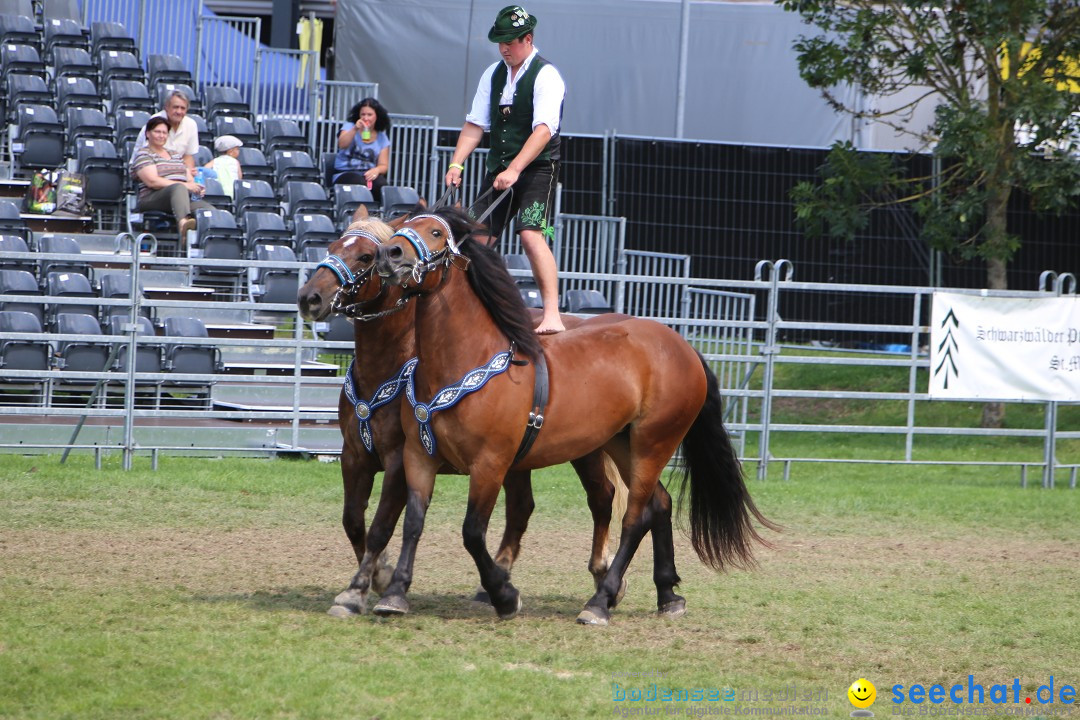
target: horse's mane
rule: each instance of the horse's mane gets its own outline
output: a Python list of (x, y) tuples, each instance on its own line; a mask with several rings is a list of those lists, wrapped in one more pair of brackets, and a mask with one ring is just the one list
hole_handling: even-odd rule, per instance
[(436, 214), (449, 224), (461, 251), (470, 261), (467, 276), (471, 287), (493, 318), (497, 326), (516, 346), (517, 351), (534, 360), (542, 353), (541, 345), (535, 333), (531, 317), (524, 304), (515, 280), (508, 271), (501, 255), (495, 250), (473, 239), (470, 232), (481, 228), (461, 208), (449, 207), (438, 210)]
[(395, 229), (381, 219), (372, 217), (367, 217), (351, 223), (345, 231), (363, 231), (371, 233), (380, 243), (386, 243), (393, 234)]

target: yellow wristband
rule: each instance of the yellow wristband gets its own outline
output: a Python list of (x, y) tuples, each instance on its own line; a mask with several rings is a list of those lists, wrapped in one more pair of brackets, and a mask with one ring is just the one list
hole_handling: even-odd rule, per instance
[(461, 164), (456, 163), (452, 163), (449, 165), (449, 169), (457, 169), (461, 172), (463, 173), (464, 169), (465, 169), (463, 165)]

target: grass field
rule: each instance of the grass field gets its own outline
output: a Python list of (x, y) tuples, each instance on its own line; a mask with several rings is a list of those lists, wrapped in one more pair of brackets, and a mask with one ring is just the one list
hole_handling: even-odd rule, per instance
[[(125, 474), (114, 457), (96, 472), (91, 458), (0, 456), (0, 718), (584, 718), (651, 713), (674, 717), (734, 711), (849, 715), (848, 685), (863, 676), (877, 686), (876, 715), (966, 706), (893, 704), (891, 686), (967, 684), (969, 675), (986, 688), (1019, 680), (1021, 704), (986, 708), (1049, 711), (1023, 703), (1053, 676), (1055, 691), (1080, 685), (1080, 585), (1080, 492), (1019, 488), (1015, 469), (801, 465), (791, 480), (750, 484), (760, 509), (786, 527), (760, 555), (758, 569), (718, 575), (704, 569), (681, 537), (676, 552), (690, 613), (675, 622), (656, 618), (648, 540), (631, 566), (630, 591), (607, 629), (578, 626), (573, 620), (592, 591), (586, 563), (591, 525), (580, 486), (563, 467), (535, 474), (536, 510), (514, 578), (525, 602), (521, 616), (506, 623), (470, 601), (477, 574), (459, 539), (466, 487), (462, 478), (441, 478), (418, 557), (410, 615), (396, 619), (328, 617), (326, 610), (353, 573), (355, 561), (339, 525), (340, 487), (337, 464), (293, 461), (163, 459), (157, 473), (142, 458)], [(662, 689), (729, 688), (733, 700), (637, 702), (613, 698), (653, 684)], [(799, 700), (776, 699), (794, 688)]]

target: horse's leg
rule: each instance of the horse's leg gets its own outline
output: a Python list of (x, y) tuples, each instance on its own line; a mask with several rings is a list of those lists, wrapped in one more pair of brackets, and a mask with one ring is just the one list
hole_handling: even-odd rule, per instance
[(654, 582), (657, 588), (658, 612), (661, 616), (678, 617), (686, 613), (686, 604), (684, 598), (674, 593), (673, 588), (681, 582), (675, 566), (672, 520), (672, 503), (671, 496), (659, 481), (651, 499), (652, 520), (651, 528), (654, 562)]
[(521, 608), (519, 592), (509, 581), (509, 572), (496, 563), (487, 551), (486, 536), (489, 521), (504, 477), (505, 467), (492, 471), (479, 470), (474, 464), (470, 476), (470, 489), (466, 513), (462, 528), (462, 534), (465, 547), (473, 558), (479, 572), (482, 586), (487, 592), (500, 619), (512, 619)]
[(603, 452), (597, 451), (571, 462), (587, 495), (587, 501), (594, 521), (593, 539), (588, 568), (594, 579), (594, 585), (598, 588), (607, 572), (609, 564), (607, 547), (613, 502), (617, 489), (615, 483), (622, 484), (613, 466), (609, 477), (609, 461)]
[(385, 549), (391, 537), (405, 503), (406, 491), (404, 475), (399, 458), (393, 458), (388, 469), (384, 474), (382, 491), (379, 503), (367, 534), (365, 551), (359, 560), (359, 569), (348, 588), (337, 596), (330, 612), (336, 616), (365, 613), (368, 591), (374, 589), (378, 594), (389, 582), (385, 556)]
[[(503, 485), (505, 504), (506, 524), (501, 544), (494, 560), (496, 564), (504, 569), (509, 576), (520, 552), (520, 544), (535, 506), (532, 490), (530, 471), (512, 471), (507, 474)], [(481, 585), (472, 599), (477, 602), (491, 603), (490, 597)]]
[[(407, 613), (409, 608), (406, 594), (412, 582), (415, 556), (424, 525), (427, 509), (430, 503), (438, 464), (421, 449), (416, 449), (407, 444), (405, 451), (404, 469), (407, 488), (401, 550), (396, 568), (390, 583), (373, 609), (374, 613), (380, 615), (397, 615)], [(375, 541), (369, 534), (369, 544), (373, 545)]]
[[(375, 474), (378, 469), (376, 461), (361, 447), (347, 439), (344, 444), (340, 462), (344, 490), (343, 499), (342, 525), (356, 556), (359, 570), (353, 577), (348, 588), (337, 596), (329, 612), (336, 615), (344, 615), (362, 611), (362, 605), (356, 605), (362, 598), (361, 588), (367, 585), (362, 572), (366, 550), (365, 514), (373, 484)], [(346, 433), (356, 429), (345, 421), (342, 426)]]

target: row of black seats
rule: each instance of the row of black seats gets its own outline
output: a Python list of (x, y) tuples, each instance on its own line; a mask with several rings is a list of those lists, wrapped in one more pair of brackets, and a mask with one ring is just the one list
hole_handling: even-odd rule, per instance
[[(0, 310), (0, 352), (0, 367), (10, 370), (47, 370), (54, 369), (79, 372), (123, 371), (128, 369), (128, 317), (111, 316), (103, 327), (93, 315), (82, 313), (64, 313), (58, 316), (54, 334), (88, 336), (77, 340), (62, 340), (10, 338), (13, 333), (44, 334), (42, 325), (32, 313), (15, 310)], [(153, 325), (145, 318), (139, 318), (135, 333), (141, 338), (137, 343), (135, 368), (137, 372), (172, 372), (189, 374), (217, 374), (223, 370), (220, 349), (212, 344), (190, 344), (182, 341), (189, 338), (207, 338), (208, 334), (202, 321), (193, 317), (171, 317), (165, 319), (161, 341), (141, 339), (157, 337)], [(124, 340), (108, 339), (104, 336), (121, 336)]]
[[(577, 314), (597, 314), (614, 312), (613, 306), (600, 291), (593, 289), (568, 289), (563, 294), (560, 307), (565, 312)], [(542, 308), (543, 304), (539, 289), (532, 274), (531, 266), (525, 254), (507, 253), (502, 257), (508, 269), (528, 272), (528, 275), (514, 275), (520, 293), (528, 308)]]

